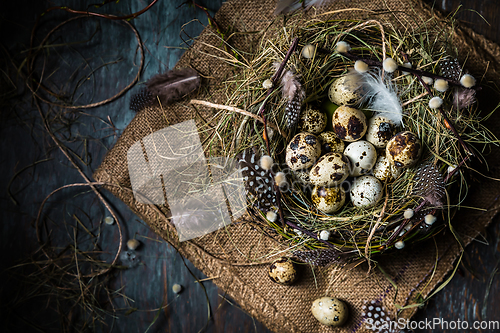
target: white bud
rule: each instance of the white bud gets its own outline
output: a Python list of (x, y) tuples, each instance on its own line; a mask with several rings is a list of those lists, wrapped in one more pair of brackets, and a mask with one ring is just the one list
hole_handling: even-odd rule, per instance
[(263, 81), (262, 85), (264, 89), (269, 89), (273, 87), (273, 83), (271, 79), (267, 79)]
[(397, 249), (402, 249), (406, 246), (405, 245), (404, 241), (399, 241), (395, 243), (396, 250)]
[(282, 172), (278, 172), (274, 177), (275, 183), (280, 187), (285, 186), (287, 183), (286, 175)]
[(183, 287), (182, 286), (178, 284), (174, 284), (172, 287), (172, 291), (177, 294), (179, 294), (182, 290)]
[(434, 81), (433, 78), (431, 78), (426, 76), (422, 76), (422, 80), (425, 84), (430, 85), (432, 85)]
[(361, 60), (357, 60), (354, 65), (354, 69), (359, 73), (364, 73), (368, 71), (369, 69), (369, 68), (368, 64), (367, 64)]
[(432, 109), (437, 109), (441, 107), (443, 103), (443, 101), (440, 97), (436, 96), (429, 100), (429, 107)]
[[(412, 69), (410, 68), (412, 68), (412, 64), (409, 62), (404, 63), (402, 66), (408, 68)], [(409, 74), (409, 72), (403, 71), (402, 73), (405, 75)]]
[(461, 77), (460, 82), (465, 88), (469, 88), (473, 87), (476, 83), (476, 81), (474, 77), (469, 74), (466, 74)]
[(112, 216), (108, 216), (104, 218), (104, 222), (108, 225), (113, 225), (114, 223), (115, 222), (113, 217)]
[(267, 220), (269, 220), (271, 222), (275, 222), (277, 220), (277, 216), (276, 212), (275, 212), (271, 210), (267, 212), (266, 215)]
[(328, 230), (322, 230), (319, 237), (321, 240), (325, 240), (325, 241), (329, 239), (330, 233)]
[(448, 90), (449, 85), (447, 81), (443, 79), (436, 79), (434, 83), (434, 88), (438, 91), (440, 92), (444, 92)]
[(404, 229), (407, 231), (409, 231), (413, 226), (413, 224), (412, 223), (408, 223), (405, 227)]
[(294, 232), (299, 236), (303, 235), (302, 234), (302, 231), (301, 231), (297, 229), (293, 229)]
[(391, 58), (386, 58), (383, 62), (383, 67), (385, 71), (391, 73), (397, 70), (398, 66), (395, 60)]
[(431, 214), (427, 214), (429, 215), (426, 215), (424, 220), (425, 222), (425, 224), (429, 225), (429, 226), (435, 223), (437, 219), (437, 217)]
[(450, 165), (447, 170), (448, 174), (449, 173), (455, 172), (453, 171), (458, 167), (455, 165)]
[(131, 239), (127, 241), (127, 246), (129, 250), (133, 250), (137, 249), (137, 248), (140, 244), (140, 242), (136, 239)]
[(271, 169), (273, 164), (274, 164), (273, 158), (267, 155), (263, 155), (260, 160), (259, 163), (262, 169), (266, 170), (270, 170)]
[(413, 209), (409, 208), (410, 209), (406, 209), (403, 214), (405, 219), (409, 219), (413, 217), (414, 216), (414, 212)]
[(342, 53), (346, 53), (350, 51), (351, 50), (351, 46), (346, 42), (344, 41), (339, 41), (336, 45), (335, 49), (336, 49), (337, 52)]
[(316, 50), (316, 48), (315, 46), (311, 44), (308, 44), (304, 46), (301, 53), (302, 57), (309, 59), (313, 58)]

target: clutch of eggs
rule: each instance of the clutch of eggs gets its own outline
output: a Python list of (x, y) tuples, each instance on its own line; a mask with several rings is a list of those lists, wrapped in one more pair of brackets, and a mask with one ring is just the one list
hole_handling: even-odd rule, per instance
[(331, 124), (327, 124), (327, 116), (320, 110), (309, 107), (302, 112), (299, 122), (300, 133), (296, 134), (288, 144), (286, 150), (286, 163), (303, 189), (311, 193), (311, 201), (315, 208), (329, 215), (339, 211), (348, 199), (342, 185), (350, 177), (355, 177), (350, 188), (350, 198), (353, 205), (360, 208), (369, 208), (375, 206), (383, 196), (384, 183), (393, 181), (407, 168), (414, 167), (421, 155), (423, 146), (417, 135), (409, 131), (397, 132), (397, 127), (392, 121), (382, 115), (375, 115), (368, 119), (365, 114), (354, 106), (363, 98), (363, 90), (355, 83), (342, 77), (333, 82), (327, 94), (331, 102), (340, 106), (336, 109), (332, 117)]

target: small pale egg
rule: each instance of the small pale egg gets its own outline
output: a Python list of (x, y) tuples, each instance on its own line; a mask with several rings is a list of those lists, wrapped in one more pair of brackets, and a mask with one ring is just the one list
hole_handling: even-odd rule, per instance
[(296, 170), (305, 169), (311, 167), (315, 163), (321, 152), (321, 148), (320, 143), (316, 136), (310, 133), (302, 132), (294, 136), (291, 141), (287, 146), (286, 153), (286, 162), (288, 166), (292, 171)]
[(264, 89), (269, 89), (273, 87), (273, 83), (271, 79), (267, 79), (263, 81), (262, 85)]
[(140, 244), (140, 242), (136, 239), (131, 239), (127, 241), (127, 248), (130, 250), (136, 250), (137, 248)]
[(331, 131), (327, 131), (318, 135), (318, 139), (320, 140), (322, 153), (325, 154), (332, 152), (343, 153), (345, 146), (344, 142), (335, 134), (336, 133)]
[(377, 155), (375, 147), (369, 142), (364, 140), (360, 140), (349, 144), (344, 151), (344, 155), (348, 157), (351, 163), (351, 167), (350, 176), (359, 176), (365, 174), (371, 170), (375, 164), (377, 159)]
[(364, 90), (361, 86), (358, 75), (345, 75), (335, 80), (331, 85), (328, 92), (328, 96), (330, 100), (333, 104), (340, 105), (352, 105), (358, 103), (364, 94)]
[(408, 131), (404, 131), (397, 134), (392, 138), (391, 138), (386, 147), (386, 156), (391, 164), (398, 168), (408, 168), (414, 166), (417, 162), (422, 152), (423, 148), (421, 143), (417, 135), (413, 133)]
[(339, 185), (348, 177), (350, 170), (350, 163), (347, 157), (339, 153), (329, 153), (319, 158), (318, 162), (311, 168), (309, 180), (312, 184), (318, 186), (335, 186)]
[(366, 140), (373, 144), (376, 148), (384, 148), (389, 140), (394, 136), (395, 132), (395, 124), (391, 120), (384, 116), (380, 115), (377, 115), (369, 119), (368, 124), (368, 129), (366, 133)]
[(345, 203), (346, 195), (343, 189), (339, 187), (331, 187), (315, 186), (312, 192), (311, 196), (311, 200), (314, 206), (321, 211), (325, 213), (334, 213), (338, 211)]
[(329, 239), (330, 235), (330, 231), (326, 230), (322, 230), (320, 233), (319, 237), (322, 241), (323, 240), (327, 241)]
[(302, 57), (309, 59), (313, 58), (316, 50), (316, 48), (315, 46), (311, 44), (308, 44), (304, 46), (301, 52)]
[(292, 262), (290, 258), (285, 257), (281, 257), (277, 259), (269, 266), (268, 273), (269, 276), (273, 282), (283, 285), (288, 285), (293, 284), (297, 280), (298, 276), (298, 269), (296, 264)]
[(299, 120), (299, 129), (305, 132), (308, 132), (314, 134), (318, 134), (324, 130), (327, 124), (327, 118), (326, 114), (317, 110), (309, 107), (306, 111), (301, 113)]
[(474, 77), (472, 75), (468, 74), (465, 74), (461, 77), (460, 82), (465, 88), (469, 88), (473, 87), (476, 83), (476, 81)]
[(383, 193), (383, 186), (380, 181), (376, 178), (372, 176), (361, 176), (355, 180), (352, 186), (350, 194), (351, 194), (351, 200), (354, 206), (361, 208), (369, 208), (375, 206), (382, 197)]
[(344, 53), (349, 52), (351, 49), (351, 45), (344, 41), (340, 41), (336, 44), (335, 48), (337, 52)]
[(398, 249), (402, 249), (406, 246), (405, 245), (404, 241), (399, 241), (395, 243), (395, 248)]
[(174, 284), (172, 287), (172, 291), (176, 294), (178, 294), (182, 291), (183, 287), (182, 286), (178, 284)]
[(431, 78), (426, 76), (422, 76), (422, 80), (425, 84), (430, 85), (432, 85), (434, 81), (433, 78)]
[(383, 66), (384, 70), (390, 73), (391, 73), (398, 69), (398, 66), (395, 60), (391, 58), (387, 57), (383, 62)]
[(365, 134), (367, 130), (367, 121), (366, 117), (363, 112), (357, 109), (346, 106), (340, 106), (332, 116), (332, 120), (333, 130), (339, 138), (345, 141), (349, 142), (353, 142), (358, 140), (362, 138)]
[(311, 310), (314, 317), (321, 323), (328, 326), (337, 327), (342, 326), (347, 320), (349, 316), (349, 311), (347, 305), (342, 301), (336, 298), (332, 297), (326, 297), (326, 296), (315, 300), (312, 305)]
[(390, 164), (389, 160), (385, 156), (385, 152), (381, 152), (384, 154), (377, 157), (377, 160), (372, 170), (373, 176), (380, 180), (382, 182), (390, 182), (395, 179), (401, 174), (402, 170), (395, 167), (394, 165)]

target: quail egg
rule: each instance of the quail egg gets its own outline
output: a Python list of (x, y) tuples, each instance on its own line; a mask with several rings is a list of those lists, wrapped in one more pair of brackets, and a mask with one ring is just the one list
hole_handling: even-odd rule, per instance
[(379, 115), (369, 118), (368, 125), (368, 129), (366, 133), (366, 140), (373, 144), (377, 148), (384, 148), (387, 144), (388, 141), (392, 138), (395, 133), (395, 125), (391, 120), (386, 117)]
[(335, 186), (340, 184), (348, 177), (350, 170), (350, 163), (348, 158), (343, 155), (339, 153), (329, 153), (319, 158), (317, 162), (312, 168), (310, 172), (310, 181), (313, 185), (320, 186)]
[(397, 168), (393, 165), (390, 164), (388, 159), (384, 156), (378, 156), (377, 160), (372, 170), (374, 176), (382, 182), (389, 182), (398, 177), (401, 173), (402, 169)]
[(318, 139), (320, 140), (322, 153), (324, 154), (332, 152), (343, 153), (345, 146), (344, 142), (333, 132), (331, 131), (327, 131), (318, 135)]
[(417, 135), (413, 133), (408, 131), (404, 131), (397, 134), (390, 139), (386, 147), (386, 156), (391, 164), (398, 168), (408, 168), (414, 166), (417, 162), (422, 152), (422, 144)]
[(332, 122), (333, 130), (337, 135), (341, 139), (348, 142), (353, 142), (358, 140), (362, 138), (365, 134), (367, 130), (367, 120), (365, 114), (361, 111), (357, 109), (346, 106), (340, 106), (332, 116)]
[(342, 301), (336, 298), (332, 297), (326, 297), (326, 296), (315, 300), (312, 305), (311, 310), (314, 317), (321, 323), (325, 325), (334, 327), (338, 327), (344, 324), (347, 320), (349, 316), (348, 306)]
[(310, 181), (310, 169), (306, 169), (302, 170), (299, 170), (293, 171), (293, 175), (295, 179), (299, 182), (302, 187), (308, 187), (312, 188), (312, 185)]
[(339, 187), (331, 187), (315, 186), (312, 192), (311, 196), (311, 200), (315, 207), (321, 211), (325, 213), (334, 213), (340, 209), (343, 205), (345, 203), (346, 195), (343, 189)]
[(352, 176), (359, 176), (365, 174), (372, 169), (375, 164), (377, 159), (377, 155), (375, 147), (369, 142), (364, 140), (361, 140), (356, 142), (350, 143), (346, 148), (344, 152), (345, 156), (349, 158), (352, 167), (350, 174)]
[(271, 280), (276, 283), (283, 285), (288, 285), (292, 284), (296, 281), (298, 277), (298, 273), (297, 266), (290, 258), (285, 257), (281, 257), (273, 261), (268, 270), (268, 274)]
[(299, 127), (302, 131), (307, 132), (314, 134), (318, 134), (324, 130), (327, 124), (327, 118), (326, 114), (315, 109), (309, 108), (304, 112), (300, 115), (299, 122)]
[(360, 208), (369, 208), (375, 206), (382, 197), (383, 191), (383, 187), (380, 181), (376, 178), (372, 176), (365, 176), (360, 177), (355, 180), (352, 186), (350, 194), (353, 205)]
[(316, 136), (310, 133), (303, 132), (294, 136), (291, 141), (287, 146), (286, 153), (286, 162), (288, 166), (292, 171), (296, 170), (305, 169), (311, 167), (315, 163), (317, 159), (320, 155), (321, 151), (320, 143)]
[(356, 74), (350, 74), (341, 77), (335, 80), (331, 85), (329, 89), (328, 96), (331, 102), (337, 105), (354, 105), (360, 101), (364, 94), (364, 90), (360, 84), (359, 81), (360, 76)]

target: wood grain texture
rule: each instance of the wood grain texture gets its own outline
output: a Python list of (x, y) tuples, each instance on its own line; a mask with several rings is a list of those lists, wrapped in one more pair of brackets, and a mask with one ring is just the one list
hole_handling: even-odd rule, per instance
[[(123, 221), (125, 240), (134, 237), (142, 242), (137, 252), (140, 265), (117, 272), (111, 283), (114, 288), (121, 288), (126, 297), (117, 297), (113, 302), (120, 316), (115, 319), (108, 317), (97, 331), (110, 332), (161, 332), (270, 332), (232, 302), (210, 281), (203, 282), (203, 287), (195, 280), (207, 278), (188, 262), (184, 262), (175, 250), (160, 239), (121, 202), (108, 194), (107, 196)], [(0, 139), (2, 143), (0, 188), (6, 189), (11, 179), (19, 172), (10, 187), (17, 206), (5, 192), (1, 194), (0, 209), (2, 228), (0, 250), (2, 254), (0, 272), (23, 260), (38, 247), (33, 231), (33, 221), (41, 201), (56, 187), (82, 180), (42, 131), (39, 117), (23, 90), (13, 107), (2, 105)], [(53, 42), (82, 42), (92, 37), (92, 42), (84, 47), (53, 48), (49, 62), (45, 63), (51, 88), (59, 93), (78, 92), (73, 96), (78, 103), (91, 102), (111, 96), (132, 79), (137, 68), (137, 46), (134, 35), (124, 26), (104, 20), (89, 19), (69, 25)], [(498, 217), (481, 238), (467, 248), (464, 263), (450, 284), (417, 313), (415, 320), (439, 318), (446, 320), (500, 320), (497, 316), (500, 305), (500, 283), (496, 275), (498, 269), (500, 224)], [(180, 1), (160, 0), (151, 10), (133, 21), (145, 45), (146, 61), (140, 83), (155, 74), (173, 67), (184, 50), (183, 40), (197, 36), (208, 22), (205, 12), (192, 6), (179, 6)], [(69, 112), (53, 123), (61, 128), (58, 135), (77, 154), (83, 157), (81, 163), (86, 174), (91, 175), (134, 115), (127, 105), (138, 87), (111, 104), (83, 112)], [(95, 230), (99, 230), (104, 252), (111, 256), (117, 248), (118, 236), (115, 225), (99, 228), (101, 219), (107, 215), (93, 195), (71, 190), (58, 195), (46, 209), (54, 222), (56, 239), (63, 247), (70, 238), (67, 230), (61, 227), (63, 221), (70, 222), (74, 213)], [(20, 65), (36, 16), (55, 3), (47, 1), (23, 1), (3, 3), (0, 23), (2, 32), (2, 42), (16, 63)], [(427, 2), (446, 13), (452, 12), (462, 3), (464, 9), (456, 15), (465, 24), (496, 42), (500, 41), (499, 25), (494, 21), (500, 14), (496, 1), (443, 0)], [(49, 331), (61, 331), (57, 317), (51, 313), (47, 297), (43, 297), (21, 307), (1, 310), (11, 320), (2, 322), (6, 332), (31, 332), (38, 325)], [(137, 11), (147, 5), (148, 1), (123, 1), (110, 3), (98, 11), (121, 15)], [(46, 16), (37, 34), (38, 41), (53, 27), (72, 15), (57, 10)], [(1, 291), (3, 300), (14, 297), (22, 282), (2, 272)], [(64, 6), (84, 10), (94, 1), (62, 0)], [(213, 14), (222, 4), (223, 0), (198, 0)], [(2, 52), (2, 69), (12, 74), (8, 57)], [(94, 69), (94, 75), (77, 87), (75, 77), (83, 77)], [(184, 285), (184, 291), (177, 296), (171, 291), (174, 283)], [(62, 124), (69, 123), (71, 131), (62, 131)], [(184, 29), (184, 33), (180, 36), (181, 27), (191, 21)], [(209, 305), (212, 319), (207, 322)], [(33, 162), (51, 159), (29, 167)], [(489, 26), (477, 13), (490, 21)]]

